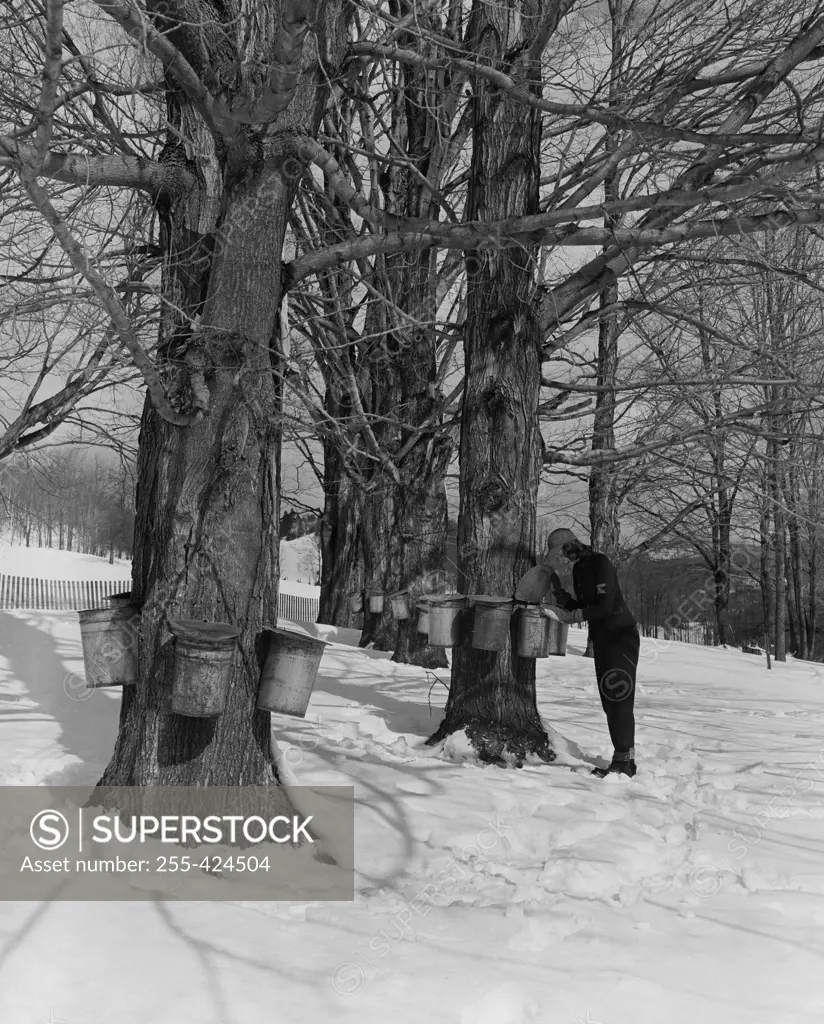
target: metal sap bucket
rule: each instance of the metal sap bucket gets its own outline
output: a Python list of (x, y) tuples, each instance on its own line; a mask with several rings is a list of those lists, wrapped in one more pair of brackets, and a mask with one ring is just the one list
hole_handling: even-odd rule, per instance
[(175, 638), (175, 646), (172, 685), (171, 710), (177, 714), (198, 718), (215, 717), (223, 712), (228, 694), (235, 651), (241, 628), (230, 624), (189, 620), (168, 620), (168, 627)]
[(467, 599), (475, 606), (472, 647), (476, 649), (491, 651), (503, 650), (509, 637), (510, 623), (514, 605), (512, 599), (508, 597), (473, 595)]
[(417, 621), (417, 632), (428, 636), (430, 627), (430, 606), (429, 601), (421, 601), (417, 603), (416, 609), (418, 614)]
[(435, 646), (453, 647), (460, 643), (460, 622), (461, 614), (466, 604), (466, 599), (464, 595), (456, 594), (432, 595), (427, 599), (430, 605), (429, 614), (429, 644)]
[(374, 614), (382, 613), (384, 604), (384, 594), (381, 592), (369, 592), (368, 601), (369, 611)]
[(519, 656), (529, 658), (542, 658), (552, 656), (565, 656), (569, 625), (544, 617), (535, 605), (520, 607), (517, 635), (517, 648)]
[(264, 630), (267, 645), (258, 694), (257, 707), (263, 710), (304, 718), (327, 642), (289, 630), (278, 628)]
[(409, 618), (408, 595), (408, 591), (404, 590), (390, 595), (390, 603), (393, 616), (399, 620), (405, 620)]
[(114, 607), (122, 607), (134, 603), (131, 591), (126, 592), (122, 592), (106, 596), (106, 600)]
[(132, 685), (138, 683), (138, 648), (140, 624), (140, 604), (122, 603), (116, 607), (78, 611), (85, 670), (86, 683), (89, 688)]
[(359, 592), (349, 594), (349, 602), (350, 610), (354, 613), (358, 613), (362, 611), (363, 607), (363, 594)]

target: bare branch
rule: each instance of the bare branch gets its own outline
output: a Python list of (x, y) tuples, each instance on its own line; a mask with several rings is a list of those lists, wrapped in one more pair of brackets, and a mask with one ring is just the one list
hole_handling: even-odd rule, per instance
[(550, 465), (566, 465), (584, 467), (614, 464), (638, 459), (645, 455), (675, 446), (684, 441), (710, 432), (713, 428), (726, 424), (736, 424), (741, 421), (759, 416), (765, 411), (771, 408), (771, 402), (753, 407), (734, 411), (672, 433), (656, 441), (634, 445), (620, 450), (610, 449), (593, 450), (581, 456), (555, 453), (547, 453), (544, 457), (544, 463)]
[(30, 174), (21, 177), (31, 201), (51, 229), (75, 269), (91, 286), (109, 314), (119, 337), (145, 381), (152, 401), (161, 417), (176, 426), (187, 426), (196, 421), (202, 414), (189, 415), (178, 413), (172, 408), (156, 370), (136, 338), (128, 314), (113, 289), (92, 265), (89, 259), (51, 203), (47, 195)]
[(601, 246), (612, 244), (625, 248), (651, 248), (695, 239), (764, 233), (795, 225), (824, 223), (824, 209), (815, 208), (803, 210), (779, 210), (765, 214), (704, 220), (657, 229), (612, 229), (601, 227), (578, 228), (572, 225), (558, 228), (547, 227), (544, 215), (489, 222), (471, 222), (460, 225), (431, 225), (425, 230), (400, 231), (380, 236), (368, 236), (304, 254), (284, 266), (285, 286), (288, 290), (307, 276), (358, 259), (381, 253), (422, 250), (427, 248), (472, 250), (544, 245), (575, 246)]
[(338, 196), (345, 203), (367, 222), (380, 227), (398, 227), (401, 223), (400, 218), (388, 214), (374, 206), (350, 185), (337, 162), (316, 140), (307, 137), (301, 140), (300, 147), (312, 162), (323, 171), (330, 186)]
[[(558, 116), (574, 117), (611, 128), (629, 131), (656, 139), (664, 138), (706, 146), (717, 145), (726, 147), (748, 145), (787, 145), (816, 141), (812, 136), (782, 134), (741, 134), (736, 132), (700, 133), (665, 125), (661, 123), (632, 118), (591, 105), (558, 102), (543, 99), (516, 83), (511, 77), (496, 69), (473, 61), (455, 57), (441, 58), (427, 58), (414, 51), (397, 47), (382, 46), (369, 42), (354, 43), (350, 52), (356, 57), (376, 57), (415, 65), (433, 70), (446, 71), (457, 68), (471, 75), (476, 75), (491, 82), (510, 99)], [(641, 142), (642, 138), (635, 138), (636, 146)]]
[[(48, 153), (36, 175), (75, 185), (90, 187), (106, 185), (144, 191), (155, 197), (164, 194), (181, 194), (195, 185), (194, 178), (180, 166), (168, 167), (146, 158), (121, 155), (91, 156), (81, 153)], [(19, 144), (14, 139), (0, 136), (0, 151), (10, 155), (0, 156), (0, 166), (13, 167), (25, 165), (35, 168), (35, 154), (32, 147)]]
[[(546, 296), (542, 312), (542, 326), (547, 334), (554, 330), (565, 316), (599, 293), (632, 265), (636, 252), (620, 243), (610, 246), (599, 256), (589, 262)], [(751, 119), (757, 109), (795, 67), (807, 59), (824, 41), (824, 17), (820, 17), (810, 24), (806, 24), (790, 45), (774, 58), (752, 82), (724, 120), (722, 128), (725, 133), (736, 132)], [(677, 186), (691, 188), (703, 185), (714, 169), (714, 161), (722, 148), (713, 142), (678, 179)], [(660, 212), (648, 216), (645, 228), (660, 228), (675, 216), (671, 213)]]
[(42, 77), (43, 81), (37, 114), (38, 126), (33, 147), (32, 162), (34, 173), (38, 174), (47, 157), (52, 131), (52, 122), (57, 96), (57, 90), (61, 69), (63, 12), (63, 0), (47, 0), (46, 10), (45, 55)]

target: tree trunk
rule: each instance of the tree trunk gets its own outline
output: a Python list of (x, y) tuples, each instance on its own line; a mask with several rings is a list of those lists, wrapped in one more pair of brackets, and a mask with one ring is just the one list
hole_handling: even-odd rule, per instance
[[(391, 537), (397, 539), (398, 584), (409, 592), (410, 618), (396, 622), (393, 661), (446, 669), (448, 663), (444, 649), (430, 646), (424, 635), (417, 632), (416, 598), (436, 587), (445, 563), (448, 516), (445, 479), (453, 444), (443, 429), (438, 405), (442, 397), (437, 390), (437, 327), (438, 296), (435, 252), (427, 250), (387, 256), (384, 270), (397, 311), (390, 308), (389, 354), (399, 367), (397, 405), (400, 428), (397, 437), (399, 482)], [(384, 187), (386, 207), (394, 215), (415, 220), (436, 218), (440, 212), (429, 187), (422, 182), (421, 174), (438, 189), (457, 154), (449, 155), (450, 126), (443, 89), (448, 80), (414, 65), (400, 63), (397, 68), (398, 82), (397, 101), (393, 106), (393, 137), (402, 140), (407, 157), (421, 173), (413, 174), (409, 166), (388, 165)], [(426, 27), (439, 34), (442, 29), (440, 18), (408, 0), (402, 0), (397, 16), (414, 15), (416, 27)], [(399, 45), (415, 49), (421, 44), (435, 56), (444, 56), (442, 44), (421, 40), (415, 31), (399, 39)]]
[[(362, 534), (356, 484), (346, 470), (339, 446), (332, 438), (324, 437), (324, 508), (321, 523), (321, 578), (319, 622), (341, 627), (360, 629), (363, 623), (363, 611), (352, 607), (351, 597), (359, 595), (363, 601), (364, 584), (362, 560)], [(333, 418), (337, 419), (348, 414), (348, 409), (333, 382), (327, 380), (325, 411)]]
[(820, 512), (820, 456), (817, 451), (814, 456), (814, 461), (808, 493), (809, 550), (808, 555), (809, 586), (807, 620), (807, 632), (810, 657), (814, 659), (817, 655), (817, 570), (818, 540), (819, 534), (818, 519)]
[[(439, 588), (444, 567), (448, 520), (447, 500), (444, 483), (452, 446), (448, 438), (424, 435), (404, 461), (402, 468), (403, 489), (397, 525), (401, 546), (402, 583), (409, 593), (410, 618), (398, 622), (393, 661), (418, 665), (429, 668), (447, 668), (448, 662), (444, 648), (430, 646), (427, 636), (418, 632), (416, 605), (421, 596)], [(418, 423), (424, 414), (418, 409)]]
[[(618, 361), (618, 327), (616, 315), (612, 313), (604, 316), (599, 322), (598, 353), (596, 380), (599, 391), (596, 395), (591, 446), (593, 450), (615, 449), (614, 427), (615, 395), (614, 391)], [(605, 465), (592, 467), (589, 479), (589, 504), (591, 528), (590, 542), (594, 550), (604, 553), (612, 560), (617, 556), (620, 533), (614, 468)], [(604, 291), (601, 301), (602, 307), (617, 301), (617, 285)]]
[(772, 645), (774, 634), (775, 610), (775, 596), (772, 567), (773, 560), (773, 550), (771, 530), (770, 500), (768, 491), (769, 483), (769, 471), (765, 468), (762, 480), (762, 501), (759, 525), (760, 553), (760, 581), (764, 626), (768, 642), (768, 648)]
[(773, 540), (775, 583), (774, 617), (775, 661), (786, 662), (786, 526), (783, 505), (782, 486), (783, 468), (781, 464), (782, 455), (777, 444), (771, 440), (770, 481), (770, 495), (772, 500), (774, 532)]
[(714, 607), (717, 641), (723, 646), (730, 642), (728, 619), (728, 614), (730, 595), (731, 541), (732, 502), (729, 498), (728, 489), (723, 483), (719, 483), (717, 498), (718, 502), (718, 545), (715, 554), (715, 565), (713, 573), (714, 585)]
[[(509, 596), (533, 562), (540, 451), (538, 413), (541, 370), (541, 337), (534, 292), (535, 260), (530, 249), (491, 249), (466, 253), (467, 311), (464, 340), (465, 384), (461, 430), (458, 547), (459, 586), (464, 593)], [(519, 765), (530, 752), (548, 761), (555, 758), (536, 706), (535, 661), (517, 656), (513, 615), (509, 639), (501, 652), (488, 652), (473, 648), (469, 629), (463, 629), (460, 645), (454, 648), (451, 685), (444, 720), (429, 742), (435, 742), (463, 729), (482, 761)], [(540, 118), (535, 111), (511, 103), (488, 83), (478, 79), (473, 82), (473, 146), (467, 213), (468, 220), (488, 220), (534, 213), (538, 208), (538, 183), (540, 168)], [(504, 54), (519, 52), (536, 36), (536, 5), (507, 2), (497, 5), (474, 5), (467, 36), (476, 42), (479, 59), (495, 64)], [(516, 65), (516, 76), (536, 93), (540, 91), (540, 66), (534, 63)]]
[[(113, 759), (101, 782), (106, 785), (251, 785), (277, 781), (270, 750), (269, 715), (254, 708), (259, 670), (254, 647), (263, 627), (277, 623), (279, 472), (278, 392), (269, 351), (276, 315), (273, 283), (277, 281), (289, 193), (274, 170), (260, 170), (228, 199), (227, 220), (266, 189), (272, 194), (255, 219), (255, 231), (232, 233), (214, 259), (202, 321), (203, 347), (210, 345), (209, 414), (199, 423), (184, 429), (167, 424), (149, 404), (143, 415), (140, 442), (133, 592), (144, 604), (141, 626), (142, 685), (125, 690), (118, 740)], [(226, 622), (242, 626), (225, 713), (215, 720), (188, 719), (171, 713), (167, 706), (174, 651), (165, 624), (170, 617)], [(174, 244), (181, 260), (185, 250)]]
[(805, 618), (805, 606), (803, 588), (803, 557), (799, 508), (800, 499), (798, 486), (797, 461), (801, 456), (798, 444), (791, 443), (790, 454), (786, 479), (785, 503), (788, 510), (789, 560), (792, 585), (791, 591), (792, 597), (791, 608), (795, 639), (794, 647), (799, 658), (804, 659), (808, 657), (807, 633)]
[[(362, 459), (356, 470), (368, 485), (358, 489), (363, 582), (366, 588), (386, 594), (408, 589), (411, 601), (427, 589), (428, 574), (443, 567), (447, 524), (444, 479), (452, 444), (443, 434), (434, 391), (437, 305), (434, 252), (427, 250), (378, 257), (375, 262), (376, 283), (387, 301), (373, 304), (368, 312), (356, 368), (360, 399), (375, 440), (393, 466)], [(394, 76), (391, 132), (419, 173), (397, 163), (389, 163), (378, 180), (388, 215), (417, 221), (438, 215), (430, 188), (420, 180), (422, 174), (436, 189), (445, 166), (437, 160), (450, 127), (439, 122), (443, 99), (438, 93), (436, 79), (424, 69), (401, 62), (387, 73)], [(448, 665), (443, 650), (430, 647), (415, 628), (416, 615), (397, 620), (386, 597), (382, 612), (371, 612), (365, 600), (361, 645), (392, 652), (395, 660), (442, 668)], [(426, 27), (428, 14), (404, 0), (395, 13), (399, 19), (414, 13), (416, 27)], [(414, 33), (398, 37), (400, 47), (443, 47), (423, 41)]]
[[(307, 69), (305, 57), (303, 75), (286, 112), (260, 130), (238, 126), (235, 139), (244, 138), (243, 159), (234, 159), (231, 147), (219, 151), (188, 100), (172, 89), (169, 102), (170, 140), (162, 156), (167, 164), (184, 163), (201, 184), (166, 204), (163, 215), (165, 313), (160, 324), (160, 364), (174, 404), (187, 411), (208, 396), (208, 413), (189, 427), (172, 426), (148, 401), (143, 414), (139, 446), (133, 578), (133, 594), (143, 605), (140, 627), (140, 684), (124, 689), (118, 737), (101, 785), (264, 785), (279, 781), (271, 750), (270, 715), (255, 708), (259, 677), (258, 642), (263, 628), (277, 623), (280, 444), (280, 392), (275, 330), (281, 294), (282, 244), (299, 167), (299, 134), (316, 130), (320, 112), (317, 96), (318, 67)], [(214, 719), (196, 719), (173, 714), (168, 706), (175, 648), (166, 624), (172, 618), (226, 622), (241, 626), (224, 713)], [(161, 25), (208, 85), (230, 81), (265, 64), (282, 26), (274, 4), (259, 4), (253, 46), (238, 66), (232, 46), (209, 54), (192, 16), (182, 29), (161, 18)], [(318, 19), (318, 50), (325, 52), (324, 23)], [(256, 95), (254, 82), (244, 82), (238, 93)], [(226, 22), (226, 43), (238, 28)]]
[[(383, 483), (383, 474), (378, 471), (381, 484), (368, 493), (359, 495), (360, 515), (362, 530), (363, 571), (366, 591), (363, 620), (363, 630), (360, 645), (365, 647), (370, 644), (376, 650), (391, 651), (395, 645), (396, 624), (391, 612), (388, 594), (399, 589), (400, 562), (399, 539), (394, 534), (393, 527), (397, 519), (397, 509), (398, 497), (396, 488), (390, 480)], [(370, 611), (369, 593), (385, 595), (380, 612)]]

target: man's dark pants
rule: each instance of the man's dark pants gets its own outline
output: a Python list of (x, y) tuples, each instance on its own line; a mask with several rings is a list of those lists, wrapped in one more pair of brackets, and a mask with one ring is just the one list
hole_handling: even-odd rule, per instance
[(602, 703), (606, 715), (610, 735), (615, 751), (625, 753), (634, 748), (635, 732), (634, 705), (636, 684), (636, 674), (640, 645), (640, 636), (636, 626), (614, 631), (591, 629), (596, 675)]

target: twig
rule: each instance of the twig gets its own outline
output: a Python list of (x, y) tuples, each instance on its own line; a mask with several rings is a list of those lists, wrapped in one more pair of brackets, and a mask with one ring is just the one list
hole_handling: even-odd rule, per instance
[(449, 693), (450, 688), (448, 683), (447, 683), (433, 672), (429, 671), (428, 669), (424, 669), (428, 682), (431, 678), (433, 681), (428, 692), (428, 703), (430, 716), (432, 715), (431, 700), (431, 694), (436, 685), (440, 684), (444, 686)]

